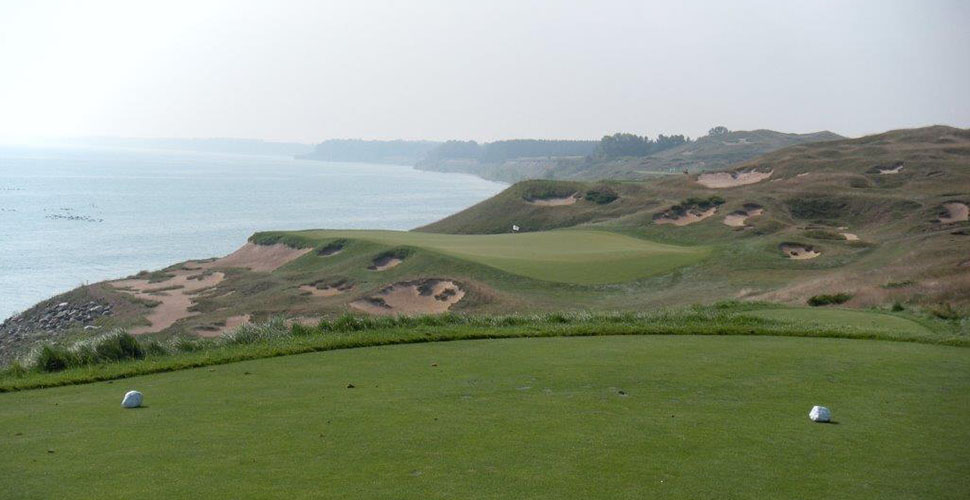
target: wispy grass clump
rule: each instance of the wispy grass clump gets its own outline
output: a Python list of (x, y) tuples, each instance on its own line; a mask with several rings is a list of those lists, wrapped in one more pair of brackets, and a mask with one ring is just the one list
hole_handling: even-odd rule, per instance
[(836, 304), (842, 304), (851, 299), (853, 295), (846, 293), (838, 293), (836, 294), (823, 294), (810, 297), (807, 302), (811, 306), (815, 307)]
[(141, 359), (146, 357), (146, 349), (133, 336), (122, 330), (115, 330), (105, 334), (78, 342), (69, 346), (50, 344), (43, 345), (33, 350), (22, 363), (18, 363), (22, 370), (32, 370), (44, 372), (54, 372), (70, 368), (102, 363)]

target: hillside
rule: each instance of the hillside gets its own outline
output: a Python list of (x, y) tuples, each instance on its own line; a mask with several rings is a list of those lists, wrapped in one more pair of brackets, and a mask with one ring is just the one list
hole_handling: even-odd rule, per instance
[(791, 145), (842, 139), (839, 135), (827, 131), (803, 134), (793, 134), (764, 130), (736, 131), (702, 137), (684, 144), (646, 156), (607, 158), (592, 155), (592, 147), (586, 155), (530, 156), (506, 158), (499, 161), (470, 158), (449, 158), (427, 157), (416, 164), (416, 168), (436, 171), (470, 173), (487, 179), (508, 182), (515, 182), (528, 179), (593, 180), (609, 179), (620, 180), (637, 180), (664, 174), (681, 173), (685, 170), (695, 172), (721, 169)]
[[(638, 311), (647, 308), (737, 300), (772, 302), (804, 307), (809, 299), (841, 302), (843, 307), (891, 309), (920, 318), (958, 318), (970, 311), (970, 220), (970, 131), (945, 127), (928, 127), (860, 138), (790, 146), (721, 172), (671, 175), (640, 182), (528, 181), (512, 186), (492, 199), (412, 232), (340, 231), (264, 232), (230, 257), (185, 262), (123, 280), (93, 284), (51, 299), (0, 325), (0, 351), (6, 359), (40, 341), (79, 339), (116, 326), (165, 339), (175, 335), (216, 336), (241, 324), (279, 316), (309, 322), (346, 313), (386, 315), (448, 312), (529, 314), (546, 311)], [(947, 323), (958, 332), (966, 323)]]

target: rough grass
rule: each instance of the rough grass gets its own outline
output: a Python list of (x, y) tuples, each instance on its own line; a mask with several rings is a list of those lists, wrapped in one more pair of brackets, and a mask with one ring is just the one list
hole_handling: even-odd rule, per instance
[(807, 302), (810, 306), (816, 307), (821, 306), (843, 304), (852, 298), (852, 294), (846, 293), (837, 293), (835, 294), (821, 294), (810, 297)]
[[(966, 410), (970, 405), (970, 350), (891, 342), (761, 337), (626, 337), (467, 341), (346, 350), (246, 362), (119, 381), (0, 395), (0, 426), (4, 453), (0, 454), (0, 491), (9, 498), (309, 498), (313, 497), (418, 498), (962, 498), (969, 489), (970, 435)], [(836, 424), (813, 424), (806, 416), (815, 403), (831, 407)], [(145, 393), (144, 409), (119, 409), (120, 397), (131, 388)]]
[[(14, 366), (0, 373), (0, 392), (101, 381), (153, 373), (309, 352), (384, 345), (492, 338), (633, 335), (755, 335), (888, 340), (970, 347), (970, 337), (940, 320), (929, 327), (902, 316), (887, 313), (838, 310), (812, 311), (806, 309), (778, 308), (762, 304), (727, 303), (713, 306), (661, 310), (649, 313), (555, 313), (536, 315), (472, 316), (457, 314), (375, 317), (346, 314), (333, 319), (323, 319), (315, 326), (289, 325), (279, 318), (257, 325), (245, 325), (225, 335), (213, 339), (177, 337), (164, 344), (147, 340), (141, 348), (144, 359), (108, 359), (88, 358), (88, 362), (53, 366), (34, 363)], [(76, 347), (57, 348), (69, 351)]]

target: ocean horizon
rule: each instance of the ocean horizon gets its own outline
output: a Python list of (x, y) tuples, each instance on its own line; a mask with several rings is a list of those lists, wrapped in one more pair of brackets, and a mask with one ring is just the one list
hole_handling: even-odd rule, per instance
[(458, 211), (498, 193), (507, 185), (464, 174), (429, 172), (398, 165), (323, 162), (286, 157), (97, 147), (40, 147), (0, 146), (0, 321), (48, 298), (81, 285), (164, 267), (185, 260), (226, 255), (244, 243), (256, 231), (328, 228), (337, 229), (412, 229)]

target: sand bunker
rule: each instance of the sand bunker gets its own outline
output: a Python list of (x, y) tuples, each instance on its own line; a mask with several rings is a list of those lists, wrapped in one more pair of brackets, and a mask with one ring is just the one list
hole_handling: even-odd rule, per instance
[(319, 283), (299, 286), (299, 290), (306, 292), (313, 296), (320, 297), (330, 297), (342, 294), (353, 289), (353, 284), (346, 281), (338, 281), (338, 282), (323, 284), (325, 283)]
[(760, 206), (755, 204), (745, 204), (743, 210), (739, 210), (725, 216), (723, 223), (732, 227), (746, 227), (746, 220), (750, 217), (760, 216), (764, 213), (764, 209)]
[(689, 209), (686, 213), (678, 216), (673, 214), (667, 213), (660, 214), (654, 218), (654, 222), (659, 225), (666, 224), (670, 224), (678, 226), (683, 226), (697, 222), (713, 216), (716, 212), (716, 206), (704, 211), (694, 208)]
[(220, 283), (225, 278), (222, 272), (201, 272), (197, 269), (180, 269), (169, 273), (175, 276), (167, 280), (150, 284), (147, 279), (127, 279), (110, 282), (111, 286), (123, 292), (144, 300), (158, 302), (146, 316), (151, 326), (136, 327), (131, 330), (131, 334), (140, 334), (160, 331), (170, 326), (179, 320), (199, 313), (187, 311), (192, 304), (194, 296)]
[(282, 244), (268, 245), (259, 245), (248, 243), (239, 249), (227, 256), (202, 265), (206, 268), (248, 268), (253, 271), (270, 272), (311, 251), (313, 248), (297, 249)]
[(851, 233), (841, 233), (845, 240), (852, 241), (858, 241), (859, 237), (855, 234)]
[(786, 243), (779, 246), (780, 250), (789, 258), (795, 260), (801, 260), (812, 259), (817, 257), (822, 254), (809, 245), (791, 244)]
[(762, 172), (755, 170), (748, 170), (750, 171), (705, 173), (700, 175), (697, 180), (698, 183), (709, 188), (728, 188), (756, 183), (769, 178), (774, 171)]
[(396, 283), (384, 288), (374, 295), (353, 302), (349, 305), (356, 309), (372, 314), (381, 315), (404, 314), (410, 315), (417, 314), (435, 314), (447, 312), (451, 306), (460, 301), (466, 293), (451, 280), (429, 279), (415, 281)]
[(333, 246), (329, 246), (324, 248), (317, 252), (317, 255), (323, 257), (327, 257), (339, 254), (343, 251), (343, 247)]
[(205, 337), (217, 337), (250, 322), (251, 320), (251, 315), (239, 315), (226, 318), (223, 325), (216, 328), (198, 328), (194, 331), (200, 336)]
[(970, 214), (970, 209), (965, 203), (957, 202), (950, 202), (942, 204), (946, 213), (939, 216), (938, 221), (942, 223), (951, 223), (963, 221), (967, 221)]
[(538, 206), (562, 206), (573, 205), (579, 200), (575, 193), (566, 197), (558, 198), (530, 199), (524, 200), (528, 203)]
[(383, 271), (395, 267), (404, 261), (402, 259), (397, 257), (391, 256), (383, 256), (376, 258), (371, 265), (367, 268), (372, 271)]

